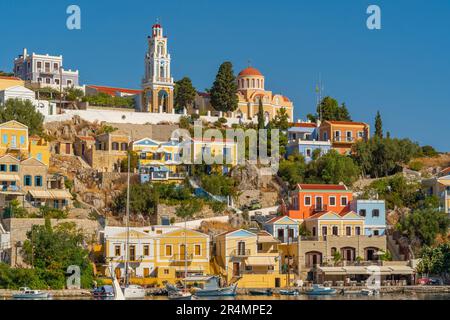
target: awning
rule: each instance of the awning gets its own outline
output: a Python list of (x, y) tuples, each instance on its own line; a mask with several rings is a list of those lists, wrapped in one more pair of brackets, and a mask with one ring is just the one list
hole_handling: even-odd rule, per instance
[(345, 266), (347, 267), (343, 267), (343, 268), (346, 273), (346, 274), (353, 275), (368, 274), (369, 272), (367, 268), (363, 266)]
[(11, 182), (15, 181), (19, 181), (21, 180), (19, 176), (17, 175), (0, 174), (0, 181), (7, 181)]
[(250, 257), (246, 260), (246, 264), (252, 266), (264, 266), (273, 265), (275, 264), (274, 259), (275, 258), (265, 257)]
[(32, 197), (36, 199), (51, 199), (52, 197), (52, 196), (48, 191), (44, 190), (30, 190), (29, 192)]
[(53, 199), (71, 199), (72, 197), (71, 193), (69, 191), (65, 190), (50, 190), (49, 192), (51, 195)]
[(345, 275), (347, 274), (343, 267), (319, 267), (318, 270), (323, 273), (327, 275)]
[(29, 192), (32, 197), (36, 199), (71, 199), (72, 195), (66, 190), (53, 190), (49, 191), (45, 190), (30, 190)]
[(411, 275), (415, 273), (415, 270), (412, 268), (408, 266), (389, 266), (389, 267), (391, 270), (391, 274), (394, 275)]

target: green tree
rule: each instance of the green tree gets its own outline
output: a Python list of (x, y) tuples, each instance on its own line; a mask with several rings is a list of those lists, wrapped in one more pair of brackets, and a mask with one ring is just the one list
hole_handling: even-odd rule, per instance
[(432, 146), (428, 145), (424, 146), (422, 146), (421, 149), (423, 156), (428, 157), (437, 157), (439, 154)]
[(367, 141), (358, 141), (353, 147), (352, 157), (356, 161), (363, 171), (364, 175), (369, 175), (374, 178), (382, 177), (394, 174), (401, 171), (403, 166), (409, 163), (413, 157), (417, 156), (420, 152), (420, 148), (417, 143), (414, 143), (408, 139), (393, 139), (387, 138), (385, 139), (375, 136)]
[(14, 76), (14, 73), (6, 72), (2, 70), (0, 70), (0, 76), (10, 77)]
[(43, 126), (44, 116), (36, 110), (32, 103), (28, 100), (23, 101), (18, 99), (10, 99), (6, 101), (5, 105), (0, 106), (0, 122), (4, 122), (12, 120), (15, 120), (27, 126), (28, 126), (29, 134), (32, 135), (43, 135)]
[(266, 125), (265, 126), (265, 121), (263, 105), (262, 98), (260, 98), (259, 101), (258, 112), (257, 116), (258, 122), (258, 129), (264, 129)]
[(315, 122), (319, 119), (324, 120), (347, 121), (351, 121), (351, 117), (345, 103), (342, 103), (340, 107), (337, 100), (331, 97), (327, 96), (327, 97), (323, 98), (318, 106), (316, 111), (316, 115), (308, 114), (308, 119)]
[(341, 182), (350, 186), (357, 180), (360, 174), (360, 170), (357, 164), (349, 157), (340, 154), (334, 150), (332, 150), (315, 161), (311, 161), (306, 167), (305, 176), (305, 183), (314, 183), (337, 184)]
[(423, 245), (431, 246), (435, 244), (436, 238), (438, 235), (447, 236), (449, 225), (450, 227), (450, 221), (447, 213), (438, 211), (432, 208), (427, 208), (425, 209), (420, 209), (413, 211), (413, 212), (402, 217), (397, 225), (397, 229), (410, 239), (418, 239)]
[[(128, 153), (130, 157), (130, 172), (135, 172), (133, 171), (137, 170), (139, 162), (139, 155), (134, 151), (129, 150)], [(123, 158), (125, 159), (122, 159), (120, 164), (121, 170), (121, 172), (128, 172), (128, 158)]]
[(183, 77), (182, 79), (175, 82), (174, 95), (174, 104), (177, 111), (183, 110), (184, 106), (185, 107), (191, 106), (194, 102), (196, 95), (196, 90), (193, 85), (191, 79), (188, 77)]
[(288, 159), (281, 161), (279, 165), (278, 175), (285, 181), (288, 182), (291, 187), (293, 187), (299, 183), (304, 182), (305, 177), (306, 165), (305, 160), (303, 156), (298, 154), (295, 154), (288, 157)]
[(208, 192), (214, 195), (221, 196), (229, 196), (233, 197), (237, 195), (236, 182), (233, 178), (221, 175), (215, 174), (209, 175), (203, 175), (201, 178), (202, 187)]
[(65, 287), (65, 273), (68, 267), (75, 264), (81, 268), (81, 286), (88, 289), (92, 286), (93, 274), (93, 269), (88, 257), (88, 250), (82, 247), (85, 240), (82, 231), (77, 229), (75, 223), (62, 223), (53, 228), (50, 223), (50, 219), (46, 219), (45, 225), (34, 225), (31, 230), (27, 234), (27, 240), (24, 242), (22, 251), (25, 261), (36, 269), (40, 278), (48, 285), (54, 289), (61, 289)]
[(425, 246), (422, 250), (420, 254), (421, 260), (417, 267), (417, 272), (437, 275), (442, 274), (448, 274), (450, 271), (450, 243), (446, 242), (435, 247)]
[(237, 87), (236, 79), (233, 72), (232, 62), (224, 62), (220, 67), (215, 80), (212, 87), (210, 91), (211, 99), (211, 104), (215, 110), (220, 111), (227, 112), (236, 110), (238, 106)]
[(202, 209), (202, 203), (199, 199), (193, 198), (188, 201), (177, 207), (175, 214), (184, 220), (186, 220), (192, 217)]
[(279, 153), (280, 157), (284, 157), (286, 153), (286, 147), (288, 142), (289, 116), (285, 108), (280, 108), (276, 113), (275, 117), (269, 122), (268, 131), (268, 151), (272, 152), (271, 151), (271, 139), (272, 129), (279, 129)]
[(84, 96), (84, 92), (80, 89), (79, 89), (71, 87), (70, 88), (66, 88), (64, 91), (65, 99), (69, 101), (81, 101), (81, 100)]
[(382, 139), (383, 137), (382, 121), (381, 116), (379, 111), (378, 110), (375, 119), (375, 136), (377, 136)]

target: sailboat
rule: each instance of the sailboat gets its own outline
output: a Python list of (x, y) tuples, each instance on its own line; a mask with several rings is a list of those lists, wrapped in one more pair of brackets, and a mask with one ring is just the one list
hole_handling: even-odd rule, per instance
[(146, 293), (145, 289), (141, 286), (132, 284), (129, 284), (129, 275), (128, 271), (129, 267), (129, 236), (130, 232), (129, 219), (129, 213), (130, 191), (130, 155), (128, 152), (128, 159), (127, 182), (127, 190), (126, 213), (126, 223), (127, 235), (125, 253), (125, 285), (121, 288), (123, 292), (125, 299), (141, 299), (145, 298)]

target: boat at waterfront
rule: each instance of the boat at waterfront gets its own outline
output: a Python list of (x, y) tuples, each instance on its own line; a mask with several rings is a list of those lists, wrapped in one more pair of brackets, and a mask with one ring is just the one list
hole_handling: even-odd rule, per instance
[(98, 287), (91, 291), (92, 296), (95, 298), (113, 298), (114, 296), (114, 290), (112, 286), (110, 285), (106, 285)]
[(49, 294), (47, 292), (43, 292), (38, 290), (33, 290), (27, 287), (20, 287), (19, 290), (21, 292), (11, 295), (15, 299), (45, 299), (49, 298)]
[(191, 276), (193, 277), (188, 277), (183, 280), (186, 282), (201, 283), (202, 287), (194, 287), (192, 290), (195, 296), (203, 297), (208, 296), (236, 296), (237, 284), (234, 284), (230, 286), (224, 287), (220, 287), (219, 282), (220, 278), (216, 276)]
[(273, 295), (273, 291), (270, 289), (255, 289), (254, 290), (250, 290), (247, 292), (251, 295), (256, 296), (271, 296)]
[(141, 299), (145, 298), (146, 292), (145, 288), (142, 287), (142, 286), (130, 284), (128, 286), (122, 287), (125, 299)]
[(360, 294), (367, 296), (379, 295), (381, 293), (378, 290), (374, 289), (362, 289), (360, 292)]
[(281, 295), (292, 296), (296, 296), (300, 294), (300, 291), (297, 289), (296, 289), (288, 290), (290, 289), (284, 290), (283, 289), (279, 291), (280, 296)]
[(192, 294), (186, 290), (181, 290), (179, 289), (175, 286), (171, 284), (167, 283), (166, 285), (167, 295), (169, 300), (191, 300), (192, 298)]
[(325, 287), (321, 285), (314, 284), (312, 288), (306, 291), (306, 295), (314, 296), (319, 295), (332, 295), (336, 294), (337, 290), (332, 288), (326, 287)]

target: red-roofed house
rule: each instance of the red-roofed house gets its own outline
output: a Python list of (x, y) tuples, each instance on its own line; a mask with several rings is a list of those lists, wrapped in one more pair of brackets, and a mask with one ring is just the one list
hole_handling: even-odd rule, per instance
[(288, 214), (290, 218), (302, 221), (320, 212), (328, 211), (332, 211), (338, 214), (350, 211), (350, 203), (353, 198), (353, 193), (346, 186), (341, 184), (337, 185), (313, 184), (298, 184), (296, 190), (290, 193), (291, 202)]
[(86, 95), (95, 95), (101, 93), (107, 94), (111, 96), (117, 96), (121, 97), (132, 96), (137, 95), (142, 93), (142, 90), (129, 89), (113, 87), (104, 86), (90, 85), (86, 85), (85, 89), (86, 91)]
[(370, 137), (370, 128), (368, 124), (362, 122), (342, 121), (323, 121), (319, 128), (319, 140), (326, 141), (331, 140), (332, 148), (336, 150), (342, 154), (349, 154), (351, 151), (352, 145), (358, 141), (361, 140), (367, 141)]

